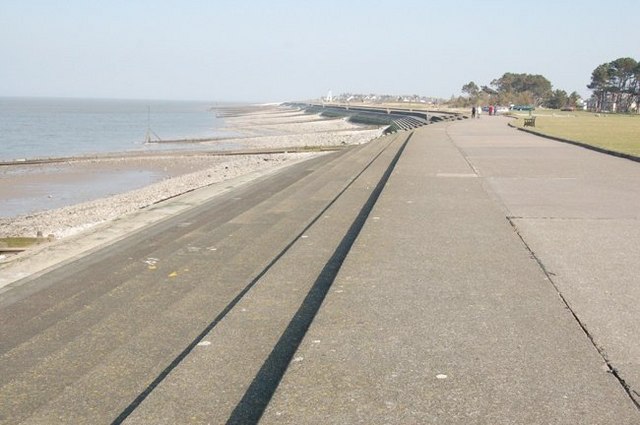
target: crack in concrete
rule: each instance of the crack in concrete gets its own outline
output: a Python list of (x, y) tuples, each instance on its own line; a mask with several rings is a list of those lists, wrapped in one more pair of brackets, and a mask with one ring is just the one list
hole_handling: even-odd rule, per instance
[(586, 336), (602, 358), (608, 368), (607, 372), (612, 374), (623, 388), (634, 405), (640, 410), (640, 398), (640, 394), (629, 385), (620, 374), (617, 368), (615, 368), (609, 359), (604, 349), (598, 345), (594, 338), (562, 293), (553, 278), (557, 275), (548, 271), (540, 259), (527, 243), (514, 222), (512, 217), (506, 217), (509, 223), (513, 228), (516, 233), (531, 256), (537, 263), (557, 293), (560, 298), (572, 315)]

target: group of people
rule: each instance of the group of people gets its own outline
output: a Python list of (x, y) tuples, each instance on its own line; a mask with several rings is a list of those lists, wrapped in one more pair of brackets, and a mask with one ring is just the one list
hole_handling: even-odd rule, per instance
[[(471, 112), (472, 118), (480, 118), (480, 116), (483, 110), (482, 106), (473, 106)], [(498, 110), (497, 106), (491, 105), (487, 106), (487, 111), (490, 116), (495, 115), (497, 115), (498, 111)]]

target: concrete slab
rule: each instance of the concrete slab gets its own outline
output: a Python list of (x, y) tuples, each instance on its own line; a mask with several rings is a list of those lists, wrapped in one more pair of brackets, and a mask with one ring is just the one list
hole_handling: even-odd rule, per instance
[(493, 119), (474, 126), (464, 125), (449, 128), (449, 134), (475, 168), (481, 171), (487, 189), (504, 207), (522, 237), (545, 267), (553, 274), (552, 279), (613, 368), (620, 374), (633, 397), (640, 402), (640, 385), (638, 365), (640, 361), (640, 329), (636, 324), (640, 318), (640, 267), (637, 260), (640, 256), (640, 164), (635, 162), (520, 132), (505, 125), (505, 119)]
[[(428, 128), (417, 131), (337, 277), (334, 287), (295, 356), (302, 360), (291, 364), (261, 422), (267, 424), (409, 423), (470, 424), (568, 424), (572, 423), (631, 424), (640, 421), (640, 414), (546, 276), (478, 178), (460, 178), (475, 172), (452, 141), (448, 130)], [(473, 123), (463, 123), (459, 133), (466, 133)]]
[[(284, 356), (295, 335), (287, 338), (288, 345), (279, 341), (291, 333), (290, 321), (306, 314), (305, 304), (318, 285), (324, 285), (326, 271), (340, 266), (332, 263), (336, 251), (356, 218), (403, 142), (403, 136), (399, 138), (330, 206), (319, 220), (305, 232), (237, 305), (220, 324), (203, 337), (203, 341), (144, 401), (126, 420), (125, 424), (229, 423), (254, 423), (252, 408), (236, 407), (251, 404), (254, 400), (243, 402), (243, 398), (259, 376), (269, 376), (261, 385), (266, 390), (270, 385), (271, 375), (277, 376), (278, 364), (285, 368), (288, 361), (281, 362), (280, 356)], [(259, 391), (251, 394), (257, 405), (263, 404), (259, 399), (266, 396), (264, 403), (268, 402), (268, 396)]]
[[(310, 168), (332, 169), (336, 161), (348, 161), (352, 151), (338, 153), (339, 158), (324, 157), (291, 168), (212, 199), (206, 197), (188, 210), (128, 235), (122, 235), (122, 240), (39, 276), (9, 287), (0, 296), (0, 397), (0, 423), (66, 423), (83, 424), (110, 423), (238, 294), (291, 240), (293, 231), (304, 228), (317, 205), (303, 198), (293, 214), (267, 214), (267, 220), (260, 209), (281, 201), (280, 193), (285, 192), (290, 196), (307, 195), (306, 188)], [(341, 167), (343, 173), (329, 174), (325, 180), (340, 179), (353, 173), (348, 167)], [(239, 215), (244, 215), (243, 225), (231, 223)], [(253, 209), (254, 223), (246, 218)]]
[(100, 224), (77, 235), (30, 249), (16, 256), (12, 256), (0, 262), (0, 294), (10, 289), (5, 287), (20, 280), (39, 275), (117, 242), (149, 226), (190, 210), (216, 197), (249, 184), (257, 179), (266, 177), (274, 174), (301, 161), (293, 161), (276, 167), (251, 173), (226, 181), (196, 190), (155, 204), (110, 222)]
[(529, 246), (552, 277), (555, 284), (592, 336), (599, 349), (631, 388), (631, 392), (640, 402), (640, 330), (638, 326), (640, 291), (640, 227), (636, 220), (614, 220), (518, 219), (513, 221)]

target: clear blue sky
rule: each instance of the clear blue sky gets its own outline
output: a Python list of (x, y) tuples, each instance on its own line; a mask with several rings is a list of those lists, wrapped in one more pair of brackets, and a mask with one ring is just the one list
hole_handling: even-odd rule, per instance
[(472, 80), (482, 86), (506, 72), (542, 74), (557, 88), (587, 96), (591, 72), (599, 64), (627, 55), (640, 61), (640, 39), (638, 29), (640, 1), (548, 0), (523, 1), (505, 0), (429, 0), (415, 1), (341, 0), (296, 1), (188, 0), (165, 1), (107, 0), (0, 0), (0, 96), (43, 96), (205, 100), (216, 101), (278, 101), (317, 98), (332, 90), (334, 94), (345, 92), (361, 93), (416, 94), (448, 98), (459, 93), (462, 85)]

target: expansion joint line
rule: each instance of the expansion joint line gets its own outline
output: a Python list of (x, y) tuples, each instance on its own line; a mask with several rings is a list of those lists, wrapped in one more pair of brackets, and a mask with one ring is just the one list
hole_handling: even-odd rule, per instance
[(553, 278), (554, 274), (548, 271), (542, 262), (524, 239), (511, 217), (507, 217), (508, 221), (533, 259), (535, 260), (557, 293), (559, 297), (565, 305), (581, 328), (584, 333), (602, 358), (608, 368), (608, 372), (612, 374), (623, 388), (635, 406), (640, 410), (640, 402), (636, 397), (640, 396), (637, 391), (633, 390), (625, 380), (621, 376), (618, 370), (612, 365), (603, 349), (597, 344), (593, 336), (588, 330), (585, 325), (571, 306), (560, 290)]
[[(202, 331), (178, 356), (174, 358), (164, 370), (118, 415), (111, 425), (119, 425), (123, 423), (151, 393), (187, 356), (227, 315), (244, 297), (257, 283), (293, 246), (317, 222), (325, 215), (326, 211), (334, 205), (337, 201), (354, 183), (359, 177), (363, 175), (382, 154), (400, 137), (396, 136), (379, 152), (353, 177), (349, 181), (343, 188), (285, 247), (268, 263), (266, 267), (251, 280), (225, 307)], [(400, 151), (401, 153), (413, 134), (413, 131), (403, 143)], [(397, 161), (398, 153), (394, 161)], [(396, 164), (393, 161), (392, 166)]]
[(465, 161), (469, 167), (476, 175), (476, 176), (480, 177), (480, 173), (467, 157), (467, 156), (462, 150), (454, 141), (452, 137), (449, 132), (450, 123), (446, 123), (448, 124), (445, 127), (445, 134), (450, 143), (453, 145), (460, 154)]

